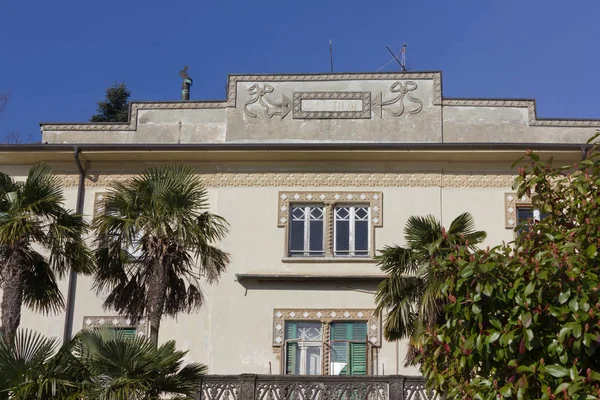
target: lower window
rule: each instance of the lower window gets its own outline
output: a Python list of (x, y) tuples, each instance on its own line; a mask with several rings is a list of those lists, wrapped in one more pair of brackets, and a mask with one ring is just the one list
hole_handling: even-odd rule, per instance
[(286, 324), (286, 374), (295, 375), (321, 375), (323, 338), (322, 331), (322, 324), (319, 322), (291, 322)]
[(367, 324), (363, 322), (350, 322), (348, 323), (332, 323), (330, 329), (330, 344), (331, 352), (330, 375), (367, 375), (367, 345), (368, 337)]
[(326, 366), (330, 375), (367, 375), (368, 341), (368, 330), (366, 322), (332, 322), (330, 326), (330, 333), (328, 338), (323, 338), (323, 326), (322, 322), (302, 321), (285, 323), (285, 374), (292, 375), (323, 375), (323, 352), (325, 348), (329, 353), (330, 365)]

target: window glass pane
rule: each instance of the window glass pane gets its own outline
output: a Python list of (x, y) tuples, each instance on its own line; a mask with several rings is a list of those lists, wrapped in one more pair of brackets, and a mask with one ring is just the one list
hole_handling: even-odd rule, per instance
[(531, 207), (517, 207), (517, 222), (520, 223), (529, 219), (533, 219), (533, 208)]
[(350, 232), (349, 227), (349, 221), (335, 221), (335, 251), (336, 255), (348, 255), (349, 247), (349, 236)]
[(355, 216), (356, 220), (360, 220), (364, 221), (368, 220), (368, 207), (356, 207), (355, 210)]
[(304, 249), (304, 220), (300, 221), (292, 221), (290, 228), (290, 238), (289, 243), (291, 256), (298, 255), (303, 255)]
[(311, 221), (315, 221), (319, 220), (322, 221), (324, 216), (324, 208), (321, 206), (318, 206), (314, 207), (310, 207), (310, 219)]
[(368, 236), (369, 222), (366, 220), (355, 221), (355, 255), (368, 255), (369, 245), (368, 240), (369, 242)]
[(322, 341), (322, 322), (286, 322), (285, 326), (286, 332), (285, 338), (288, 340), (321, 341)]
[(311, 221), (310, 224), (310, 244), (309, 242), (310, 254), (312, 256), (322, 256), (324, 253), (324, 223), (321, 219), (321, 221)]
[(304, 358), (305, 358), (305, 362), (304, 369), (303, 373), (309, 375), (321, 375), (321, 362), (322, 354), (321, 356), (322, 347), (319, 343), (319, 345), (314, 345), (306, 346), (305, 349), (306, 354)]
[(331, 375), (348, 375), (348, 352), (349, 342), (331, 342)]

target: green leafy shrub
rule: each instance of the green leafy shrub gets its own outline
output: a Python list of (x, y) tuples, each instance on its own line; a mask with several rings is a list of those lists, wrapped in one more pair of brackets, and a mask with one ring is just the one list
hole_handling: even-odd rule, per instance
[(485, 250), (471, 251), (465, 238), (456, 240), (454, 252), (433, 260), (434, 271), (444, 282), (441, 289), (445, 301), (445, 323), (429, 328), (422, 336), (422, 346), (417, 358), (430, 385), (446, 394), (448, 398), (482, 399), (506, 398), (529, 399), (600, 399), (600, 206), (600, 156), (595, 153), (577, 165), (556, 168), (540, 160), (538, 155), (527, 152), (528, 165), (520, 170), (516, 183), (519, 196), (530, 196), (534, 207), (548, 215), (538, 223), (528, 222), (521, 230), (515, 242)]

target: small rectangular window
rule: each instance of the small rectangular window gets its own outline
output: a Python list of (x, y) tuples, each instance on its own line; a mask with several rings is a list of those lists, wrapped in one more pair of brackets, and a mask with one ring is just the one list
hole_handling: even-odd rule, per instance
[(290, 214), (291, 218), (289, 232), (289, 256), (293, 257), (302, 256), (317, 257), (324, 256), (324, 250), (325, 210), (323, 205), (294, 205), (290, 207)]
[(517, 230), (518, 234), (519, 234), (528, 229), (528, 223), (531, 222), (535, 224), (545, 218), (547, 214), (545, 213), (541, 213), (540, 210), (536, 209), (531, 206), (525, 205), (519, 205), (516, 207), (517, 225), (518, 229)]
[(335, 206), (334, 215), (334, 255), (350, 257), (359, 256), (369, 256), (370, 218), (369, 206), (358, 205)]

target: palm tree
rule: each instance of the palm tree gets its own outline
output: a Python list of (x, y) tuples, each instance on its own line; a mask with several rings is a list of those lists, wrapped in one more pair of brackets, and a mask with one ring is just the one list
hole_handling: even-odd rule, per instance
[(158, 347), (150, 340), (142, 336), (128, 338), (113, 332), (101, 330), (81, 331), (76, 338), (75, 355), (89, 372), (90, 377), (85, 388), (87, 398), (102, 400), (159, 400), (163, 395), (191, 399), (197, 391), (202, 378), (207, 372), (206, 366), (196, 363), (191, 363), (184, 366), (183, 362), (186, 352), (176, 350), (175, 341), (169, 341)]
[[(64, 208), (64, 197), (58, 178), (52, 174), (50, 167), (44, 164), (38, 164), (29, 170), (28, 176), (24, 182), (16, 181), (6, 174), (0, 172), (0, 287), (2, 291), (2, 324), (1, 331), (10, 343), (20, 323), (22, 305), (25, 304), (28, 308), (46, 313), (58, 311), (64, 307), (63, 297), (57, 285), (57, 278), (62, 279), (71, 268), (79, 273), (90, 274), (94, 269), (93, 255), (86, 245), (83, 238), (89, 227), (82, 216)], [(44, 256), (39, 250), (49, 254)]]
[(46, 338), (35, 332), (24, 330), (19, 330), (10, 342), (0, 338), (0, 399), (4, 400), (9, 398), (27, 400), (50, 399), (82, 399), (83, 382), (90, 377), (85, 367), (72, 353), (72, 344), (68, 343), (57, 350), (58, 340)]
[(431, 259), (449, 253), (459, 241), (463, 240), (472, 250), (487, 237), (484, 231), (476, 231), (473, 217), (468, 213), (463, 213), (453, 220), (447, 232), (433, 215), (423, 217), (413, 216), (408, 219), (404, 231), (407, 247), (393, 246), (385, 247), (377, 258), (379, 267), (389, 276), (380, 283), (376, 293), (377, 312), (381, 315), (385, 313), (385, 318), (383, 332), (386, 339), (391, 341), (410, 338), (409, 351), (406, 358), (406, 364), (411, 365), (418, 349), (418, 337), (420, 332), (427, 327), (443, 321), (442, 311), (444, 304), (441, 295), (442, 280), (432, 272)]
[(92, 221), (97, 233), (95, 252), (99, 267), (94, 277), (96, 290), (100, 293), (109, 292), (103, 305), (135, 320), (147, 314), (150, 327), (150, 339), (157, 345), (160, 323), (163, 315), (174, 316), (181, 312), (190, 312), (202, 305), (203, 297), (199, 282), (201, 275), (210, 283), (217, 280), (229, 262), (229, 255), (215, 247), (213, 243), (224, 238), (228, 230), (228, 224), (222, 217), (209, 213), (207, 192), (195, 171), (189, 166), (177, 164), (150, 168), (127, 184), (116, 182), (111, 185), (103, 203), (103, 211)]
[(186, 352), (176, 350), (175, 343), (171, 341), (157, 347), (145, 337), (127, 337), (116, 332), (102, 329), (81, 332), (69, 342), (58, 348), (58, 340), (46, 338), (35, 332), (23, 330), (18, 331), (11, 342), (0, 338), (0, 399), (40, 400), (44, 399), (71, 400), (87, 399), (108, 400), (157, 400), (166, 395), (170, 398), (192, 399), (208, 369), (203, 365), (195, 363), (183, 364)]

